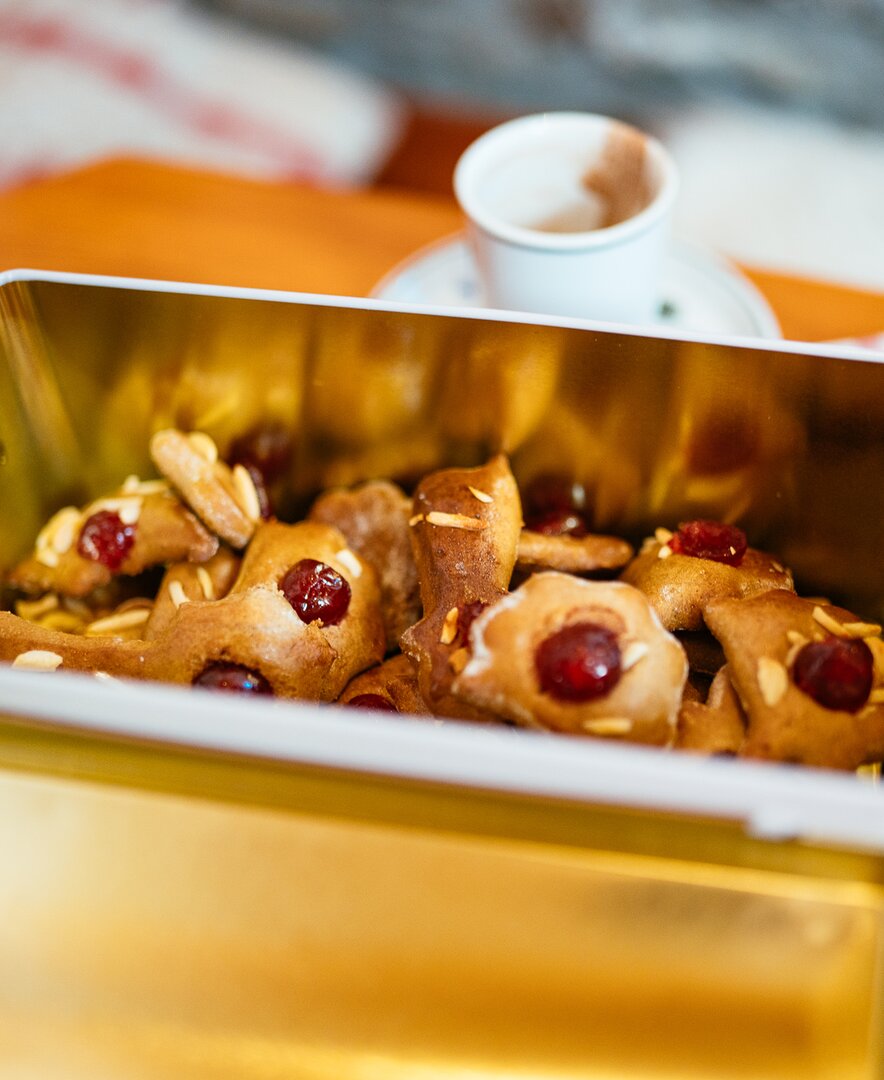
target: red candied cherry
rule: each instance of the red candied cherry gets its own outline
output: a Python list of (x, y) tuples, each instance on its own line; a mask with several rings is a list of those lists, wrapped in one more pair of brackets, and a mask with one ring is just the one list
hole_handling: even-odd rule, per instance
[(532, 531), (551, 536), (561, 536), (565, 535), (577, 538), (584, 537), (587, 532), (587, 525), (583, 516), (572, 510), (552, 510), (545, 513), (526, 517), (525, 527)]
[(349, 583), (329, 565), (313, 559), (302, 559), (287, 571), (279, 583), (279, 588), (303, 622), (308, 623), (318, 620), (325, 626), (336, 625), (340, 623), (348, 611), (351, 595)]
[(586, 506), (586, 493), (582, 484), (561, 474), (553, 473), (540, 473), (527, 483), (522, 493), (524, 503), (528, 517), (539, 517), (549, 512), (556, 511), (564, 512), (584, 510)]
[(252, 671), (243, 665), (219, 661), (209, 664), (193, 681), (194, 686), (231, 692), (265, 695), (272, 695), (273, 691), (266, 679), (258, 673)]
[(864, 640), (829, 636), (824, 640), (810, 642), (802, 647), (796, 656), (792, 668), (792, 677), (796, 686), (823, 708), (855, 713), (867, 703), (870, 694), (873, 680), (873, 657), (870, 649)]
[(736, 567), (741, 565), (748, 546), (746, 534), (736, 526), (716, 521), (704, 520), (693, 520), (679, 525), (678, 530), (667, 543), (672, 552), (688, 556), (707, 559)]
[(99, 563), (113, 572), (119, 569), (135, 542), (135, 525), (123, 523), (118, 513), (108, 510), (100, 510), (87, 518), (81, 529), (77, 543), (77, 552), (83, 558)]
[(281, 476), (287, 469), (291, 458), (293, 441), (291, 432), (281, 424), (270, 424), (254, 429), (237, 438), (231, 445), (227, 458), (231, 466), (238, 464), (254, 467), (261, 475), (263, 481), (268, 484)]
[(355, 696), (345, 703), (349, 707), (363, 708), (380, 711), (385, 711), (398, 712), (394, 704), (381, 695), (368, 693)]
[(542, 691), (557, 699), (570, 702), (586, 702), (602, 697), (612, 690), (621, 677), (621, 655), (617, 635), (609, 629), (595, 623), (583, 622), (566, 626), (541, 642), (535, 653), (535, 668)]

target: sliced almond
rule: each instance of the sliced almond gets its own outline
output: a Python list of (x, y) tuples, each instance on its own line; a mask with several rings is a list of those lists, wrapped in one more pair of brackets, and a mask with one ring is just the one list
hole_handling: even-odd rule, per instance
[(361, 577), (362, 573), (362, 566), (358, 558), (352, 550), (345, 548), (335, 553), (335, 558), (346, 567), (350, 574), (355, 578)]
[(646, 642), (640, 641), (633, 641), (628, 644), (624, 650), (621, 657), (621, 670), (625, 672), (629, 670), (648, 654), (649, 650), (649, 646)]
[(114, 613), (90, 623), (85, 627), (85, 636), (111, 636), (121, 631), (140, 626), (147, 622), (151, 612), (150, 608), (145, 605)]
[(779, 661), (769, 657), (762, 657), (758, 659), (756, 675), (758, 686), (765, 704), (770, 707), (775, 707), (782, 699), (788, 689), (789, 681), (788, 671), (784, 665)]
[(831, 633), (837, 636), (844, 637), (848, 636), (845, 626), (828, 613), (825, 609), (819, 606), (815, 606), (812, 613), (813, 618), (818, 624)]
[(441, 644), (448, 645), (454, 641), (456, 635), (459, 609), (455, 606), (448, 611), (443, 622), (440, 634), (439, 640)]
[(581, 725), (582, 729), (588, 733), (597, 736), (617, 736), (629, 734), (633, 727), (633, 721), (623, 717), (605, 717), (607, 718), (590, 719), (584, 720)]
[(210, 600), (215, 599), (215, 592), (212, 580), (207, 570), (202, 566), (198, 566), (196, 570), (196, 575), (205, 599)]
[(464, 669), (469, 661), (470, 655), (469, 651), (466, 647), (462, 647), (451, 654), (448, 662), (450, 667), (456, 674), (460, 674)]
[(15, 606), (16, 614), (29, 621), (36, 620), (59, 607), (59, 599), (56, 593), (48, 593), (34, 601), (18, 600)]
[(236, 464), (232, 471), (232, 479), (236, 493), (237, 501), (245, 514), (252, 522), (258, 522), (261, 518), (261, 510), (260, 501), (253, 478), (247, 469), (241, 464)]
[(63, 658), (55, 652), (44, 650), (30, 650), (16, 655), (11, 667), (35, 671), (48, 672), (56, 670), (63, 662)]
[(169, 490), (169, 483), (165, 480), (157, 479), (142, 481), (137, 475), (133, 474), (126, 478), (121, 489), (124, 494), (131, 495), (141, 495), (162, 494)]
[(449, 513), (437, 511), (432, 511), (426, 515), (427, 523), (435, 526), (455, 528), (472, 531), (479, 531), (486, 528), (486, 522), (480, 519), (457, 513)]
[(176, 609), (189, 600), (180, 581), (174, 580), (169, 585), (168, 592), (169, 598), (176, 608)]
[(408, 525), (412, 527), (421, 522), (425, 520), (424, 514), (418, 513), (409, 518)]
[(188, 441), (195, 452), (205, 459), (209, 463), (214, 464), (218, 459), (218, 449), (213, 439), (207, 433), (200, 431), (195, 431), (188, 434)]
[(657, 558), (664, 559), (670, 557), (673, 553), (671, 548), (667, 544), (663, 544), (659, 549), (657, 553)]
[(654, 532), (654, 539), (661, 545), (668, 545), (669, 541), (672, 539), (673, 535), (672, 531), (663, 527), (657, 527)]
[(493, 502), (493, 496), (483, 491), (472, 486), (468, 485), (468, 489), (473, 496), (479, 501), (485, 504), (489, 504)]
[(847, 637), (862, 639), (877, 637), (881, 634), (882, 629), (881, 625), (856, 621), (842, 624)]

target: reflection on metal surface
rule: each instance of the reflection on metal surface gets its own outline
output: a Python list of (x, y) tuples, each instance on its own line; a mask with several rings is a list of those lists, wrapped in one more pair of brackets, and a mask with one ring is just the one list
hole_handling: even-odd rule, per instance
[[(880, 1074), (884, 911), (880, 855), (748, 837), (739, 823), (469, 789), (140, 743), (7, 717), (0, 729), (0, 864), (15, 868), (0, 896), (0, 1067), (11, 1061), (33, 1076), (259, 1078), (598, 1077), (869, 1080)], [(497, 448), (510, 452), (520, 479), (555, 471), (583, 482), (598, 526), (636, 536), (690, 514), (734, 519), (794, 567), (805, 588), (833, 594), (869, 618), (884, 614), (879, 538), (884, 526), (884, 366), (763, 349), (648, 338), (592, 330), (338, 306), (36, 281), (0, 289), (0, 501), (0, 567), (24, 551), (52, 509), (116, 485), (126, 474), (153, 475), (146, 450), (151, 431), (171, 424), (206, 429), (222, 450), (262, 429), (289, 432), (284, 481), (291, 513), (320, 487), (379, 475), (410, 481), (437, 464), (477, 462)], [(67, 777), (112, 781), (102, 789)]]
[[(511, 454), (520, 480), (544, 471), (565, 472), (584, 482), (598, 527), (636, 537), (690, 515), (737, 520), (757, 544), (776, 552), (793, 567), (804, 591), (831, 595), (873, 619), (884, 613), (884, 574), (880, 571), (879, 538), (884, 530), (884, 502), (876, 493), (884, 472), (884, 366), (853, 360), (801, 355), (767, 348), (693, 342), (486, 319), (35, 281), (3, 286), (4, 381), (22, 403), (39, 391), (40, 402), (0, 417), (8, 458), (0, 484), (28, 504), (12, 522), (4, 520), (3, 555), (23, 549), (32, 534), (35, 500), (42, 516), (61, 501), (71, 475), (93, 493), (129, 472), (144, 472), (149, 432), (167, 424), (205, 428), (224, 450), (238, 436), (268, 422), (287, 427), (295, 442), (286, 503), (293, 510), (319, 487), (382, 475), (409, 481), (439, 464), (473, 462), (502, 447)], [(20, 363), (23, 339), (29, 341), (28, 365)]]
[(284, 1075), (334, 1080), (386, 1077), (561, 1077), (791, 1080), (794, 1076), (871, 1080), (878, 1057), (873, 1034), (876, 969), (881, 947), (881, 893), (872, 886), (625, 855), (336, 819), (307, 813), (282, 813), (0, 774), (0, 816), (21, 826), (0, 832), (0, 860), (18, 870), (0, 899), (2, 1054), (31, 1068), (29, 1075), (250, 1078)]

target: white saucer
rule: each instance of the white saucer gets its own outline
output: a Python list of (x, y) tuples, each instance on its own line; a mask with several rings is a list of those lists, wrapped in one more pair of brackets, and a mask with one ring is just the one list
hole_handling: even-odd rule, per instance
[[(651, 325), (699, 334), (778, 338), (782, 336), (776, 317), (765, 299), (752, 283), (727, 261), (716, 255), (683, 243), (674, 243), (665, 266), (659, 317)], [(464, 237), (460, 234), (426, 246), (394, 267), (374, 288), (371, 295), (375, 298), (395, 302), (453, 308), (465, 307), (480, 308), (486, 306), (474, 264)]]

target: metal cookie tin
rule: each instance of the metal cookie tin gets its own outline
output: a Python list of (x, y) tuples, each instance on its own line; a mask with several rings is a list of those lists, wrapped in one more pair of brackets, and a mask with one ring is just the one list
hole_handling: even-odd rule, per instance
[[(6, 884), (0, 895), (0, 1071), (10, 1075), (365, 1078), (378, 1076), (793, 1077), (871, 1078), (883, 1075), (884, 807), (880, 788), (851, 776), (719, 760), (514, 731), (369, 717), (303, 704), (232, 701), (197, 692), (0, 669), (0, 843)], [(407, 481), (438, 465), (475, 462), (503, 447), (521, 480), (550, 469), (577, 477), (592, 491), (599, 526), (633, 536), (688, 515), (738, 516), (755, 540), (790, 563), (806, 591), (833, 596), (871, 620), (884, 616), (884, 581), (878, 547), (884, 526), (884, 367), (834, 350), (772, 342), (722, 342), (483, 312), (440, 313), (377, 302), (18, 272), (0, 284), (0, 567), (19, 557), (54, 508), (99, 492), (131, 472), (148, 475), (148, 434), (167, 423), (207, 429), (221, 445), (258, 424), (280, 423), (297, 436), (287, 507), (295, 515), (318, 488), (383, 474)]]

